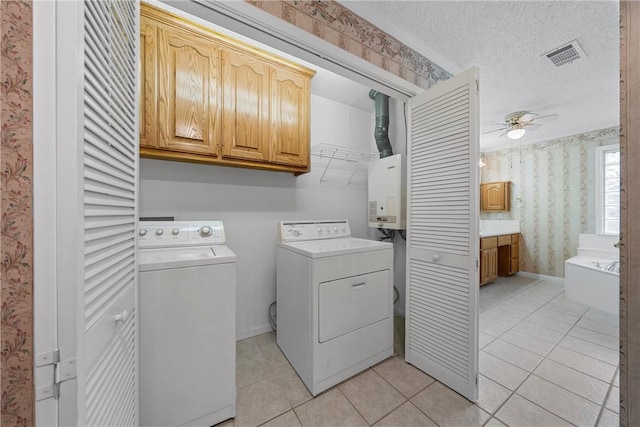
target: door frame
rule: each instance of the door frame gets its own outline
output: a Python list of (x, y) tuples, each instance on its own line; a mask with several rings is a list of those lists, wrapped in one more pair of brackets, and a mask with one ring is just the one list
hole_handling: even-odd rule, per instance
[[(57, 187), (56, 182), (56, 70), (56, 23), (55, 2), (33, 2), (33, 158), (34, 162), (33, 175), (33, 189), (34, 199), (33, 208), (34, 232), (34, 273), (34, 356), (58, 348), (57, 331), (57, 303), (56, 208)], [(52, 426), (58, 424), (58, 401), (54, 399), (35, 401), (35, 424)], [(36, 388), (50, 384), (54, 378), (53, 365), (34, 367), (34, 380)]]
[[(342, 61), (338, 62), (327, 60), (323, 63), (322, 59), (314, 53), (332, 50), (324, 41), (301, 30), (298, 34), (299, 39), (304, 39), (307, 50), (300, 47), (288, 48), (287, 40), (295, 40), (295, 38), (282, 39), (277, 31), (265, 29), (251, 28), (247, 25), (248, 29), (238, 32), (248, 37), (254, 37), (259, 36), (274, 46), (295, 55), (296, 50), (305, 53), (297, 55), (301, 58), (359, 82), (370, 85), (378, 90), (385, 91), (386, 87), (378, 83), (371, 84), (378, 77), (382, 81), (389, 77), (389, 73), (372, 65), (368, 67), (352, 55), (344, 54)], [(42, 144), (46, 142), (39, 138), (34, 138), (34, 187), (43, 184), (42, 177), (47, 175), (47, 165), (53, 160), (42, 155)], [(272, 28), (283, 28), (282, 20), (271, 16), (252, 5), (246, 5), (242, 2), (223, 2), (227, 5), (232, 4), (242, 4), (241, 8), (246, 9), (245, 13), (235, 13), (236, 16), (250, 21), (250, 15), (260, 15), (259, 19), (253, 18), (253, 20), (268, 22)], [(621, 64), (631, 72), (637, 72), (638, 61), (640, 54), (637, 50), (626, 50), (621, 45)], [(51, 211), (46, 205), (34, 203), (34, 220), (41, 224), (51, 223)], [(625, 250), (625, 256), (630, 260), (637, 260), (640, 249), (640, 240), (635, 234), (633, 238), (628, 238)], [(627, 141), (629, 148), (634, 150), (631, 159), (625, 157), (622, 164), (623, 173), (627, 173), (632, 160), (638, 161), (640, 157), (638, 153), (639, 142), (637, 136)], [(638, 334), (633, 335), (631, 329), (628, 324), (621, 324), (620, 336), (626, 346), (633, 344), (638, 349)], [(637, 277), (639, 265), (624, 264), (621, 273), (621, 286), (626, 287), (631, 277)], [(631, 31), (638, 32), (638, 26), (633, 24), (625, 26), (624, 19), (628, 19), (627, 3), (634, 2), (621, 2), (621, 14), (623, 18), (621, 22), (624, 28), (621, 32), (621, 37), (626, 39)], [(640, 380), (628, 384), (621, 380), (621, 392), (623, 396), (637, 396), (640, 391)], [(43, 289), (44, 284), (40, 280), (36, 280), (34, 284), (34, 297), (38, 304), (46, 304), (49, 296)], [(627, 191), (637, 191), (640, 187), (640, 179), (636, 174), (633, 179), (628, 181)], [(624, 303), (630, 310), (636, 310), (640, 305), (640, 295), (633, 298)], [(34, 248), (46, 244), (46, 237), (40, 231), (34, 238)], [(222, 20), (217, 21), (226, 26), (229, 21), (229, 29), (238, 24), (236, 19), (223, 16)], [(41, 255), (35, 255), (39, 257), (34, 262), (34, 269), (38, 269), (38, 274), (42, 275), (45, 271), (41, 262)], [(633, 201), (622, 200), (623, 206), (638, 206), (637, 198)], [(408, 87), (413, 87), (413, 91), (409, 91), (409, 95), (421, 92), (420, 88), (407, 82)], [(640, 421), (640, 417), (636, 411), (635, 415), (629, 414), (628, 422), (634, 421)], [(34, 65), (39, 63), (37, 57), (41, 54), (34, 44)], [(624, 92), (631, 97), (634, 88), (629, 84)], [(627, 353), (620, 362), (625, 366), (630, 365)], [(42, 330), (34, 329), (35, 339), (41, 339)], [(33, 8), (41, 9), (44, 2), (32, 2)], [(40, 108), (38, 104), (42, 98), (34, 98), (34, 108)], [(627, 113), (627, 105), (621, 105), (621, 114)], [(360, 72), (356, 72), (358, 64), (363, 67)], [(628, 343), (628, 336), (637, 341)], [(396, 96), (404, 100), (408, 95)], [(34, 121), (34, 130), (40, 125)], [(343, 65), (352, 67), (347, 70)], [(34, 89), (38, 83), (34, 80)], [(172, 6), (175, 2), (167, 1)], [(31, 308), (36, 310), (36, 305)]]

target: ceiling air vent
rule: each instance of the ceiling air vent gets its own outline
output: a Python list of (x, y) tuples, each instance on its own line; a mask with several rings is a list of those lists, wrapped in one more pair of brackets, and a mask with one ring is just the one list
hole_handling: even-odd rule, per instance
[(554, 65), (559, 66), (572, 62), (578, 59), (586, 56), (586, 54), (576, 39), (570, 42), (558, 48), (544, 54)]

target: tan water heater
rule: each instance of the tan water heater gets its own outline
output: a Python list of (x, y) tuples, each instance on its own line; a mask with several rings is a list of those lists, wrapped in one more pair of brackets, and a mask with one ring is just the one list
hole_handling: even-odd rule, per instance
[(370, 227), (390, 229), (406, 229), (406, 190), (405, 161), (401, 153), (375, 160), (370, 164), (368, 174), (368, 219)]

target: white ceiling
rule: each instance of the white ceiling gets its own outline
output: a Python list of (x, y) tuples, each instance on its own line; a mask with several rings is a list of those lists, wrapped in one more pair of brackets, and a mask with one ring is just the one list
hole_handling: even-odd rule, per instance
[[(479, 67), (481, 80), (480, 115), (481, 133), (495, 129), (507, 113), (522, 110), (529, 110), (543, 115), (556, 113), (560, 117), (523, 136), (522, 143), (533, 143), (617, 125), (619, 121), (619, 22), (617, 1), (408, 1), (341, 1), (345, 6), (429, 58), (438, 58), (442, 66), (454, 73), (475, 65)], [(341, 85), (338, 77), (320, 74), (314, 81), (314, 93), (371, 111), (373, 102), (368, 99), (368, 89), (360, 85)], [(585, 58), (560, 67), (555, 66), (541, 55), (574, 39), (578, 40), (587, 54)], [(481, 135), (481, 150), (488, 151), (509, 146), (510, 140), (499, 132), (489, 135)]]

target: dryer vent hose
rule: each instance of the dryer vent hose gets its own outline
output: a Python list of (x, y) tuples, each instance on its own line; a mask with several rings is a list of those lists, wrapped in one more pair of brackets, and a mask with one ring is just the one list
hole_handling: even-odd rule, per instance
[(369, 93), (369, 97), (375, 101), (375, 126), (374, 137), (376, 141), (377, 147), (380, 154), (380, 158), (384, 158), (393, 155), (392, 147), (388, 136), (389, 124), (389, 96), (372, 89)]

